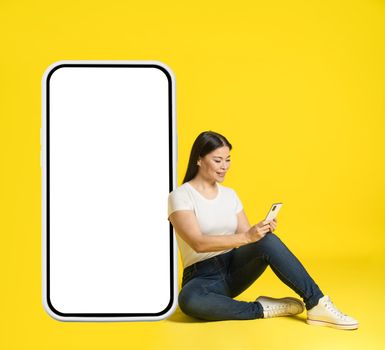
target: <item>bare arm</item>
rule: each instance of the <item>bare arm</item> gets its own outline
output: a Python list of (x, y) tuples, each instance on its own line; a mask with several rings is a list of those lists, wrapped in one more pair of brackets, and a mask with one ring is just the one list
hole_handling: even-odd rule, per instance
[(238, 225), (237, 227), (236, 234), (242, 233), (243, 232), (247, 232), (250, 228), (251, 227), (249, 223), (248, 219), (243, 209), (242, 211), (237, 214)]
[[(180, 210), (172, 213), (169, 218), (175, 230), (188, 245), (198, 253), (218, 251), (234, 248), (245, 245), (252, 242), (246, 229), (250, 225), (246, 224), (243, 217), (241, 223), (241, 227), (238, 223), (237, 234), (225, 235), (203, 235), (200, 230), (196, 217), (193, 211), (189, 210)], [(238, 215), (238, 217), (243, 214), (245, 218), (243, 210)], [(246, 231), (241, 232), (243, 229)]]

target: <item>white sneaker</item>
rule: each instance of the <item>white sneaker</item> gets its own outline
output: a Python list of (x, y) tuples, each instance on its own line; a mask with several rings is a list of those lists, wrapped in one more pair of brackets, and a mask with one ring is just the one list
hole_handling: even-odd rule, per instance
[(336, 308), (328, 296), (325, 296), (320, 299), (317, 306), (314, 307), (307, 312), (307, 323), (311, 325), (326, 326), (341, 329), (357, 329), (359, 324), (358, 321), (344, 314)]
[(263, 307), (264, 318), (268, 318), (280, 316), (290, 316), (302, 313), (305, 309), (304, 305), (302, 301), (298, 299), (290, 297), (280, 298), (273, 298), (271, 297), (261, 296), (256, 299)]

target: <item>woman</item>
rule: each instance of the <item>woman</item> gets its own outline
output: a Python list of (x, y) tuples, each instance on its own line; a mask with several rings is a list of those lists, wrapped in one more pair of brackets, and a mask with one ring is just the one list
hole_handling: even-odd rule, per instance
[[(184, 267), (182, 285), (178, 298), (179, 306), (184, 313), (197, 318), (209, 320), (253, 319), (295, 315), (307, 310), (307, 324), (326, 326), (342, 329), (358, 329), (358, 321), (339, 311), (333, 304), (328, 296), (324, 295), (300, 262), (274, 233), (277, 226), (277, 220), (259, 223), (250, 227), (249, 223), (240, 200), (233, 189), (220, 185), (230, 165), (230, 151), (233, 147), (223, 135), (210, 131), (201, 133), (194, 142), (183, 184), (169, 194), (168, 203), (169, 219), (175, 229)], [(251, 302), (241, 301), (233, 299), (251, 285), (265, 270), (269, 265), (276, 275), (302, 298), (304, 302), (295, 298), (275, 298), (262, 296)]]

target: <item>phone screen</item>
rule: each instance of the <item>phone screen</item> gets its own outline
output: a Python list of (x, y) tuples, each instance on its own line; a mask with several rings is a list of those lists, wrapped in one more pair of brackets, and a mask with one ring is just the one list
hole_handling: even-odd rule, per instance
[(43, 108), (41, 153), (43, 200), (43, 301), (46, 311), (57, 320), (154, 320), (166, 318), (176, 308), (177, 282), (177, 249), (171, 224), (167, 219), (167, 196), (176, 186), (175, 78), (170, 69), (162, 63), (151, 61), (143, 62), (63, 61), (54, 64), (46, 70), (43, 80)]

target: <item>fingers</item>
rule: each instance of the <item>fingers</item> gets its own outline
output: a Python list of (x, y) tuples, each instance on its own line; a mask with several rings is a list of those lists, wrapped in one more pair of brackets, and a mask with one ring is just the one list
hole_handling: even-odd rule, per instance
[(275, 225), (274, 221), (270, 220), (268, 221), (264, 221), (261, 223), (261, 227)]
[(264, 220), (259, 223), (262, 225), (267, 225), (271, 223), (273, 221), (271, 220)]
[(273, 220), (262, 221), (259, 223), (255, 225), (254, 225), (259, 232), (264, 234), (270, 231), (272, 232), (276, 229), (277, 223), (277, 221), (275, 217)]
[(258, 223), (258, 224), (265, 225), (270, 223), (273, 222), (277, 223), (277, 218), (275, 218), (271, 220), (263, 220)]

